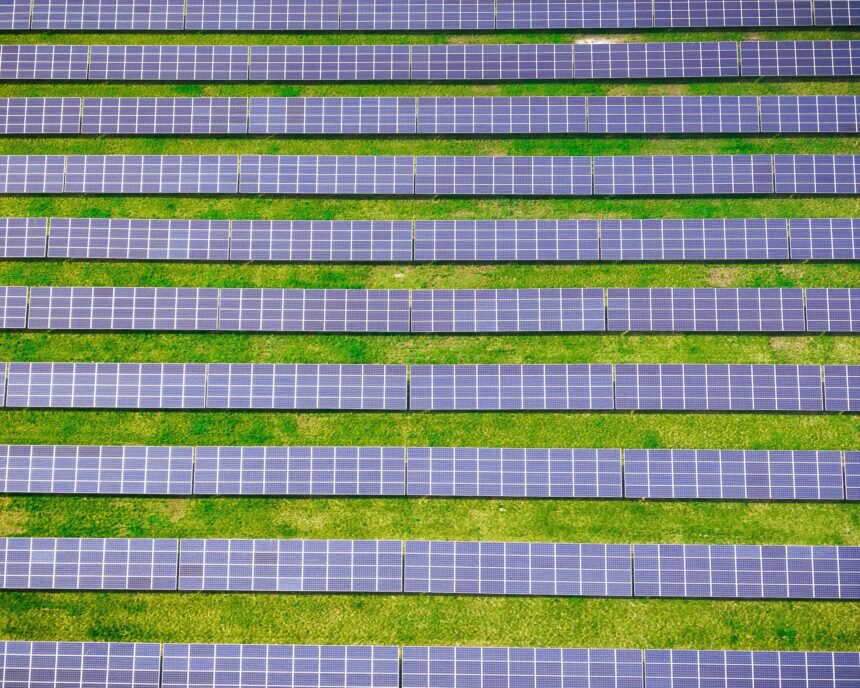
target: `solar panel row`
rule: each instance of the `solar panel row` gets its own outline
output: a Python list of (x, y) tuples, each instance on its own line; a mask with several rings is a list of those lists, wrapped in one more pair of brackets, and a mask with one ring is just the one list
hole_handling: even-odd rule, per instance
[(381, 45), (32, 45), (0, 45), (0, 80), (222, 81), (442, 81), (598, 79), (677, 79), (742, 77), (853, 76), (860, 74), (860, 41), (772, 41), (659, 43), (491, 44)]

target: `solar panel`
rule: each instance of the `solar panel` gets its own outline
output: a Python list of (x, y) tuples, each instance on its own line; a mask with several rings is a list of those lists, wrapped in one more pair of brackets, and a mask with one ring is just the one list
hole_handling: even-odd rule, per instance
[(615, 403), (618, 410), (734, 411), (823, 411), (821, 367), (810, 365), (674, 364), (620, 364), (615, 366)]
[(307, 686), (354, 688), (397, 688), (399, 684), (399, 648), (394, 646), (250, 645), (201, 644), (165, 644), (161, 686), (165, 688), (232, 688), (252, 685), (261, 688), (296, 688)]
[(244, 81), (248, 80), (249, 46), (209, 45), (94, 45), (90, 47), (89, 80), (134, 81)]
[(58, 330), (100, 330), (213, 331), (218, 329), (219, 303), (219, 290), (211, 288), (133, 287), (31, 287), (28, 328)]
[(31, 0), (9, 0), (0, 7), (0, 30), (9, 31), (26, 30), (30, 28), (30, 20)]
[(6, 135), (21, 134), (78, 134), (80, 130), (81, 102), (80, 98), (1, 98), (0, 103), (0, 134)]
[(27, 323), (28, 287), (6, 286), (0, 286), (0, 329), (22, 329), (26, 327)]
[(860, 219), (822, 218), (812, 219), (793, 219), (789, 221), (791, 243), (791, 258), (797, 260), (860, 260)]
[(730, 688), (740, 688), (744, 686), (829, 686), (833, 688), (848, 688), (860, 679), (860, 653), (802, 652), (659, 650), (645, 650), (645, 679), (644, 688), (681, 688), (701, 681)]
[(0, 538), (0, 589), (82, 590), (176, 590), (178, 541), (174, 539), (122, 538)]
[(853, 26), (860, 25), (860, 8), (851, 0), (813, 0), (814, 8), (814, 20), (816, 25), (827, 26)]
[(407, 541), (405, 546), (404, 575), (404, 593), (454, 594), (628, 597), (632, 595), (631, 545), (537, 543)]
[(491, 30), (495, 28), (495, 9), (493, 0), (342, 0), (340, 15), (340, 30), (372, 31), (385, 30)]
[(753, 96), (665, 96), (648, 96), (644, 97), (624, 96), (589, 96), (588, 101), (588, 133), (643, 133), (666, 134), (691, 133), (759, 133), (759, 113), (758, 98)]
[(185, 28), (189, 30), (202, 31), (299, 31), (305, 30), (324, 31), (335, 31), (339, 29), (338, 0), (251, 0), (188, 0), (186, 4)]
[(57, 194), (63, 192), (65, 161), (65, 156), (50, 155), (46, 156), (38, 155), (5, 155), (0, 157), (0, 193), (9, 194), (29, 194), (44, 193)]
[(419, 195), (536, 195), (555, 196), (592, 195), (592, 162), (590, 157), (506, 156), (420, 156), (416, 158), (414, 181), (414, 194)]
[(232, 194), (237, 192), (239, 172), (238, 156), (148, 155), (72, 155), (67, 157), (65, 180), (65, 193), (112, 194)]
[(402, 569), (403, 565), (402, 542), (392, 540), (252, 540), (182, 539), (180, 546), (179, 571), (179, 590), (283, 592), (353, 592), (398, 593), (402, 591)]
[(231, 260), (262, 261), (344, 262), (399, 261), (412, 261), (412, 223), (408, 221), (295, 221), (238, 220), (231, 223), (230, 255)]
[(196, 448), (194, 494), (239, 495), (330, 495), (353, 496), (396, 496), (405, 494), (406, 451), (401, 447), (327, 447), (323, 446), (265, 447), (214, 446)]
[(860, 500), (860, 452), (845, 452), (845, 492), (847, 500), (857, 501)]
[(860, 41), (837, 40), (839, 41), (744, 41), (740, 42), (741, 76), (770, 77), (786, 77), (809, 76), (820, 77), (853, 76), (860, 75)]
[(394, 80), (405, 81), (410, 79), (410, 45), (254, 45), (250, 49), (249, 77), (251, 81), (389, 81)]
[(500, 332), (505, 333), (530, 332), (576, 332), (605, 330), (604, 294), (602, 289), (486, 289), (476, 290), (459, 289), (455, 290), (416, 290), (412, 292), (411, 332), (458, 333)]
[(427, 134), (492, 134), (583, 133), (587, 131), (585, 97), (422, 97), (417, 99), (417, 132)]
[(309, 332), (409, 332), (410, 318), (410, 294), (408, 290), (310, 289), (221, 289), (218, 330), (226, 331)]
[(832, 365), (824, 367), (824, 389), (825, 407), (827, 411), (846, 412), (853, 412), (860, 411), (860, 365), (851, 365), (845, 366)]
[(699, 450), (629, 449), (624, 451), (624, 475), (625, 497), (651, 499), (802, 500), (840, 500), (844, 499), (841, 452), (833, 451)]
[(85, 685), (89, 688), (109, 688), (120, 685), (129, 688), (159, 688), (160, 668), (160, 645), (147, 643), (57, 642), (0, 641), (0, 681), (8, 688), (77, 688)]
[(520, 449), (498, 448), (408, 447), (408, 472), (407, 493), (411, 496), (450, 496), (566, 498), (622, 498), (622, 482), (621, 451), (613, 449)]
[(226, 220), (161, 220), (106, 218), (52, 218), (50, 222), (50, 232), (47, 255), (51, 258), (99, 259), (124, 260), (177, 260), (186, 261), (229, 260), (230, 222)]
[(6, 403), (6, 407), (57, 408), (137, 408), (141, 409), (170, 408), (205, 408), (206, 364), (113, 363), (9, 363)]
[(451, 220), (423, 221), (415, 221), (414, 239), (414, 260), (419, 261), (595, 261), (600, 259), (598, 222), (594, 220)]
[(653, 25), (651, 0), (497, 0), (496, 29), (568, 29), (591, 28), (649, 28)]
[(0, 80), (86, 80), (88, 76), (88, 65), (89, 45), (38, 45), (34, 44), (16, 45), (0, 45)]
[(580, 688), (601, 688), (605, 686), (616, 688), (642, 688), (643, 672), (642, 654), (641, 650), (589, 649), (558, 649), (451, 647), (403, 647), (402, 688), (456, 688), (502, 686), (576, 686)]
[(405, 365), (269, 364), (209, 364), (206, 403), (207, 408), (295, 409), (322, 410), (407, 410), (407, 371)]
[(241, 160), (241, 176), (238, 193), (255, 194), (316, 195), (320, 194), (349, 195), (411, 195), (414, 191), (413, 158), (408, 156), (324, 156), (302, 155), (298, 156), (252, 155), (242, 155)]
[(410, 134), (416, 131), (415, 99), (399, 97), (295, 97), (291, 98), (250, 98), (249, 123), (249, 132), (255, 134)]
[(594, 158), (594, 194), (599, 195), (683, 195), (772, 194), (774, 190), (773, 159), (768, 155), (694, 155), (690, 156), (599, 156)]
[(760, 98), (762, 132), (771, 133), (860, 133), (860, 98), (853, 96), (764, 96)]
[(31, 29), (36, 30), (62, 30), (79, 31), (86, 30), (147, 31), (182, 31), (184, 23), (184, 0), (33, 0)]
[(44, 258), (46, 254), (47, 226), (47, 218), (41, 217), (1, 217), (0, 222), (0, 258)]
[(8, 367), (6, 363), (0, 363), (0, 406), (5, 405), (6, 397), (7, 373), (7, 369)]
[(159, 134), (246, 134), (248, 129), (247, 99), (243, 98), (84, 98), (81, 129), (82, 134), (121, 134), (126, 135)]
[(691, 78), (737, 77), (739, 73), (737, 42), (721, 42), (655, 43), (578, 43), (573, 46), (573, 79)]
[(708, 261), (789, 260), (788, 222), (783, 219), (709, 219), (665, 220), (657, 219), (635, 220), (607, 220), (600, 220), (600, 251), (602, 260), (629, 261)]
[(860, 332), (860, 289), (806, 289), (807, 330), (811, 332)]
[(613, 409), (612, 365), (560, 364), (543, 365), (530, 364), (526, 365), (413, 365), (410, 369), (410, 410), (556, 410)]
[(748, 545), (643, 545), (633, 545), (634, 590), (637, 597), (751, 598), (778, 599), (860, 599), (860, 581), (857, 576), (860, 565), (860, 547)]
[(674, 28), (685, 27), (743, 27), (812, 26), (812, 0), (736, 0), (730, 3), (723, 0), (654, 0), (654, 26)]
[(775, 193), (794, 194), (860, 194), (860, 156), (846, 155), (774, 155), (774, 162)]
[(702, 288), (610, 289), (607, 294), (607, 318), (609, 331), (693, 332), (805, 332), (804, 291), (800, 289), (722, 289)]
[(568, 44), (506, 44), (502, 45), (478, 44), (438, 44), (434, 45), (412, 45), (411, 50), (411, 79), (420, 81), (483, 80), (552, 80), (573, 78), (573, 47)]
[(191, 495), (192, 489), (193, 449), (188, 447), (124, 446), (88, 446), (0, 445), (0, 493), (82, 494)]

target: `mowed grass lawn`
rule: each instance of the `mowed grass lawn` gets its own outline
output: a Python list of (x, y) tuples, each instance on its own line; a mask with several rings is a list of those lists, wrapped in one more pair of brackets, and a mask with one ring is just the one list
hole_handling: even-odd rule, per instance
[[(0, 592), (0, 637), (11, 639), (438, 644), (859, 650), (860, 603), (317, 595), (61, 593)], [(68, 536), (466, 539), (593, 542), (860, 544), (860, 505), (845, 504), (433, 499), (191, 499), (0, 496), (0, 536)], [(856, 415), (549, 413), (545, 414), (189, 413), (3, 411), (0, 443), (302, 444), (833, 449), (860, 449), (860, 421)], [(0, 334), (0, 360), (420, 363), (623, 362), (860, 363), (858, 339), (849, 336), (571, 335), (535, 336), (338, 336), (227, 334), (86, 334), (18, 332)], [(0, 283), (26, 285), (316, 287), (378, 288), (720, 286), (743, 287), (860, 287), (860, 269), (848, 264), (530, 265), (285, 265), (70, 262), (3, 262)], [(84, 196), (63, 198), (2, 198), (2, 214), (112, 217), (338, 219), (635, 217), (799, 217), (860, 215), (858, 198), (510, 199), (117, 198)], [(860, 137), (535, 137), (495, 138), (0, 138), (1, 154), (89, 153), (148, 154), (374, 154), (554, 155), (736, 153), (860, 153)], [(627, 83), (293, 85), (289, 84), (2, 84), (1, 96), (126, 96), (857, 94), (856, 81), (732, 81)], [(293, 43), (553, 42), (583, 39), (585, 34), (503, 34), (469, 35), (255, 35), (6, 34), (0, 42)], [(734, 40), (744, 38), (860, 38), (860, 31), (610, 34), (612, 40)]]

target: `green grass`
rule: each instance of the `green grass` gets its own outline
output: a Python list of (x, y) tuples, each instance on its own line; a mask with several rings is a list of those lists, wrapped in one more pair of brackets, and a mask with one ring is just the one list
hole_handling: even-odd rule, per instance
[[(34, 593), (0, 593), (0, 637), (28, 639), (462, 644), (859, 650), (860, 603), (374, 596)], [(0, 536), (333, 537), (536, 540), (541, 541), (860, 544), (860, 507), (856, 504), (679, 503), (635, 501), (330, 499), (153, 499), (14, 496), (0, 498)], [(859, 417), (776, 414), (606, 414), (134, 413), (54, 411), (4, 411), (0, 442), (34, 443), (478, 445), (499, 446), (763, 448), (860, 449)], [(858, 339), (844, 336), (578, 335), (500, 337), (0, 333), (0, 360), (340, 362), (688, 362), (860, 363)], [(617, 286), (860, 287), (860, 268), (847, 264), (689, 265), (211, 265), (123, 263), (9, 262), (0, 264), (0, 283), (31, 285), (134, 285), (395, 288)], [(16, 197), (2, 199), (2, 214), (131, 217), (403, 219), (424, 218), (858, 216), (857, 198), (525, 199), (357, 199)], [(570, 137), (494, 138), (0, 138), (0, 153), (140, 153), (511, 154), (860, 153), (860, 137)], [(4, 84), (0, 96), (217, 95), (389, 95), (854, 94), (856, 81), (739, 81), (684, 83), (411, 84), (335, 85)], [(377, 43), (567, 41), (580, 35), (476, 35), (93, 35), (43, 34), (0, 37), (3, 42)], [(699, 40), (755, 38), (858, 38), (858, 32), (793, 32), (614, 35), (619, 40)]]

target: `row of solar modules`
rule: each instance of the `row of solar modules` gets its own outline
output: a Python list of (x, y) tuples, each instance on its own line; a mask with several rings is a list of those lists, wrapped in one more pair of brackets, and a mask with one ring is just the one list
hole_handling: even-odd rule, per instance
[(646, 332), (860, 332), (860, 289), (609, 288), (517, 289), (396, 290), (125, 287), (8, 287), (0, 287), (0, 329), (73, 330), (415, 333)]
[(152, 155), (13, 155), (0, 157), (0, 194), (209, 194), (336, 195), (584, 196), (597, 195), (746, 195), (769, 194), (860, 195), (860, 155), (723, 155), (555, 157), (543, 156), (302, 156), (250, 155), (234, 156)]
[(1, 538), (0, 543), (0, 589), (214, 591), (467, 594), (496, 595), (860, 600), (860, 546), (744, 545), (688, 545), (368, 540), (305, 540), (90, 538)]
[(856, 96), (593, 96), (555, 97), (405, 97), (175, 98), (0, 98), (0, 134), (29, 134), (160, 135), (277, 134), (315, 135), (320, 134), (507, 134), (642, 133), (655, 134), (698, 133), (860, 133), (860, 97)]
[(860, 260), (860, 219), (819, 218), (815, 219), (565, 220), (320, 221), (218, 220), (168, 220), (85, 218), (0, 218), (0, 258), (35, 258), (128, 260), (336, 262), (479, 261), (673, 261)]
[(487, 411), (638, 410), (683, 411), (749, 411), (860, 412), (860, 365), (652, 364), (411, 365), (407, 365), (343, 364), (16, 363), (0, 366), (0, 374), (6, 375), (5, 406), (10, 408), (195, 409)]
[(608, 28), (746, 27), (791, 26), (844, 26), (860, 24), (860, 10), (852, 0), (629, 0), (425, 0), (252, 0), (161, 0), (149, 3), (132, 0), (7, 0), (0, 10), (0, 30), (234, 31), (453, 30)]
[(741, 77), (847, 77), (860, 75), (860, 41), (776, 41), (652, 43), (365, 45), (35, 45), (0, 45), (0, 80), (223, 81), (383, 81), (634, 79)]
[(837, 451), (613, 449), (519, 449), (511, 448), (298, 446), (290, 447), (234, 446), (150, 446), (0, 445), (0, 493), (143, 495), (401, 496), (541, 498), (664, 499), (860, 501), (860, 450), (844, 452)]

